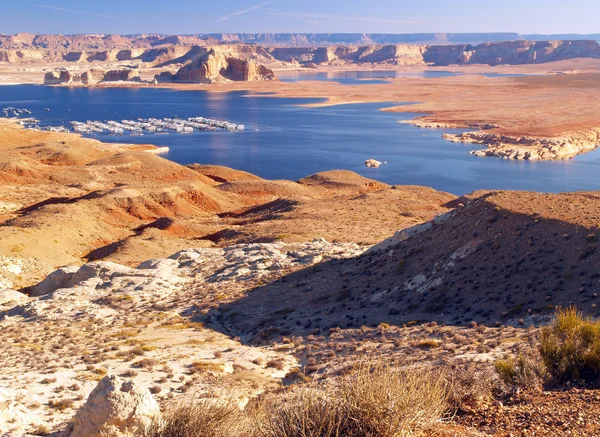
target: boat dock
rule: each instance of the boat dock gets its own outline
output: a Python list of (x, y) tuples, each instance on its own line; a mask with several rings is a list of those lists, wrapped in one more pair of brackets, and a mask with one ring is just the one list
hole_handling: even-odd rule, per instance
[[(139, 118), (135, 120), (123, 120), (117, 121), (113, 120), (95, 121), (71, 121), (64, 125), (46, 125), (40, 124), (40, 120), (30, 117), (31, 110), (9, 107), (1, 110), (2, 117), (19, 118), (19, 123), (28, 128), (56, 132), (74, 132), (87, 135), (101, 134), (118, 135), (166, 134), (173, 133), (188, 134), (200, 131), (222, 131), (237, 132), (246, 130), (244, 125), (226, 121), (202, 117), (193, 117), (183, 118), (173, 117), (160, 119), (156, 118)], [(49, 108), (43, 110), (48, 112)]]

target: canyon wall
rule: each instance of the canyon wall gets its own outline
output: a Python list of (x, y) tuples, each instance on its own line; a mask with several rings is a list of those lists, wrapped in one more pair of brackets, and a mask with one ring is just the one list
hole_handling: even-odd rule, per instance
[(541, 63), (578, 58), (600, 58), (600, 43), (592, 40), (574, 40), (570, 41), (509, 41), (492, 43), (488, 42), (477, 45), (466, 44), (444, 45), (394, 44), (343, 45), (300, 47), (268, 47), (246, 44), (189, 45), (163, 45), (146, 48), (131, 46), (127, 48), (75, 50), (36, 49), (0, 49), (0, 62), (12, 64), (130, 62), (154, 67), (181, 66), (194, 61), (211, 51), (246, 61), (252, 61), (270, 68), (286, 68), (304, 65), (345, 65), (360, 64), (383, 65), (416, 65), (423, 64), (446, 65), (485, 64), (493, 65), (504, 64), (526, 64)]

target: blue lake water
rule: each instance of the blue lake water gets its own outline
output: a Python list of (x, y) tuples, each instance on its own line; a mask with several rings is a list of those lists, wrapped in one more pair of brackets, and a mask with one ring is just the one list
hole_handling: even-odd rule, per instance
[[(552, 192), (600, 189), (600, 150), (566, 161), (538, 162), (522, 162), (476, 157), (468, 154), (475, 146), (446, 142), (440, 135), (453, 130), (420, 129), (406, 124), (399, 124), (398, 120), (412, 118), (415, 114), (397, 114), (378, 111), (391, 104), (360, 104), (308, 109), (297, 105), (315, 100), (247, 96), (244, 92), (214, 93), (203, 91), (178, 91), (162, 89), (92, 88), (72, 88), (23, 85), (0, 87), (0, 108), (8, 106), (31, 109), (34, 116), (46, 124), (65, 124), (70, 121), (134, 119), (140, 117), (200, 116), (232, 121), (248, 126), (245, 132), (200, 132), (188, 135), (176, 134), (164, 135), (124, 136), (96, 135), (98, 139), (109, 142), (146, 143), (170, 147), (170, 152), (164, 157), (182, 164), (199, 163), (222, 165), (246, 171), (271, 179), (298, 179), (310, 174), (331, 169), (347, 169), (387, 183), (423, 185), (461, 195), (477, 189), (516, 189)], [(363, 163), (368, 157), (389, 162), (378, 169), (367, 169)]]
[[(277, 74), (280, 80), (284, 82), (311, 81), (330, 81), (348, 85), (382, 84), (387, 83), (387, 79), (398, 78), (402, 77), (435, 78), (455, 76), (462, 75), (462, 73), (447, 71), (430, 70), (413, 72), (397, 71), (392, 70), (354, 71), (344, 71), (322, 72), (310, 71), (278, 71)], [(482, 73), (478, 75), (492, 78), (497, 77), (514, 77), (527, 76), (523, 74), (493, 73)]]

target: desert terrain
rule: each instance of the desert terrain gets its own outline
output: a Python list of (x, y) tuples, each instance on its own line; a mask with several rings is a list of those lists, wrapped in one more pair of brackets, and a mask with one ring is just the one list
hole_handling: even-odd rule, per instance
[[(8, 436), (164, 436), (182, 420), (197, 427), (178, 435), (223, 437), (344, 436), (394, 437), (414, 434), (431, 437), (590, 436), (599, 434), (600, 327), (588, 317), (598, 317), (600, 253), (600, 192), (550, 194), (515, 191), (472, 192), (459, 197), (426, 187), (389, 185), (340, 169), (293, 180), (268, 180), (239, 170), (200, 163), (183, 166), (160, 157), (154, 145), (108, 144), (74, 134), (25, 129), (14, 120), (0, 120), (0, 350), (0, 434)], [(252, 35), (221, 35), (177, 37), (69, 37), (25, 35), (0, 38), (0, 82), (41, 84), (47, 74), (59, 69), (69, 81), (86, 71), (100, 71), (98, 82), (55, 86), (117, 86), (201, 89), (217, 93), (243, 89), (260, 95), (324, 98), (322, 105), (387, 102), (387, 111), (423, 113), (411, 123), (426, 128), (470, 127), (475, 131), (446, 139), (485, 144), (484, 156), (517, 159), (567, 159), (598, 147), (600, 132), (600, 50), (596, 42), (522, 42), (434, 44), (441, 36), (412, 45), (359, 39), (367, 45), (336, 45), (322, 35), (303, 47), (297, 34), (286, 47), (247, 45)], [(383, 84), (348, 85), (314, 81), (287, 83), (270, 76), (284, 69), (327, 71), (382, 70), (460, 72), (454, 77), (389, 79)], [(101, 73), (126, 69), (138, 73), (141, 81), (104, 80)], [(484, 77), (489, 72), (529, 76)], [(155, 83), (156, 76), (166, 72), (167, 83)], [(292, 432), (293, 426), (306, 426), (304, 435)], [(278, 35), (269, 41), (290, 41), (292, 37)], [(181, 83), (193, 78), (210, 83)]]
[(494, 362), (523, 355), (535, 356), (541, 327), (549, 322), (555, 309), (573, 304), (590, 314), (597, 314), (598, 227), (598, 192), (551, 195), (522, 192), (476, 192), (460, 198), (423, 187), (389, 186), (344, 171), (325, 172), (296, 181), (268, 181), (243, 172), (212, 166), (181, 166), (127, 145), (108, 145), (69, 134), (34, 132), (4, 121), (2, 128), (2, 274), (3, 400), (2, 421), (6, 435), (36, 434), (85, 435), (102, 428), (105, 413), (126, 436), (143, 425), (144, 412), (132, 419), (116, 418), (94, 403), (127, 402), (113, 397), (133, 380), (132, 402), (166, 411), (193, 399), (229, 399), (242, 407), (258, 396), (277, 396), (284, 385), (293, 388), (335, 380), (365, 358), (399, 366), (430, 366), (453, 369), (452, 419), (421, 430), (429, 435), (501, 436), (563, 432), (555, 435), (589, 435), (599, 429), (594, 413), (600, 406), (596, 390), (580, 382), (567, 391), (544, 390), (538, 384), (492, 396)]

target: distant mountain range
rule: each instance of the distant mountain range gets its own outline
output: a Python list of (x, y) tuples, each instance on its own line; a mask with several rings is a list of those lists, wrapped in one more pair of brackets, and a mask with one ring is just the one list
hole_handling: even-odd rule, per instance
[(219, 34), (195, 35), (200, 38), (209, 38), (224, 42), (254, 43), (264, 45), (271, 45), (275, 44), (301, 46), (306, 45), (328, 45), (351, 44), (359, 45), (370, 44), (477, 44), (485, 42), (493, 42), (523, 40), (596, 40), (600, 41), (600, 34), (587, 35), (569, 34), (544, 35), (538, 34), (523, 35), (516, 33), (421, 33), (399, 34), (371, 34), (349, 33), (320, 33), (316, 34), (298, 33), (285, 33), (279, 34), (261, 33), (257, 34), (241, 33), (225, 33)]
[(393, 34), (331, 33), (231, 33), (180, 35), (147, 34), (125, 35), (91, 34), (81, 35), (40, 35), (23, 33), (15, 35), (0, 35), (0, 49), (48, 49), (53, 50), (72, 49), (76, 50), (93, 49), (146, 48), (169, 45), (180, 45), (233, 44), (240, 43), (267, 46), (300, 47), (315, 46), (393, 44), (447, 45), (452, 44), (480, 44), (486, 42), (493, 42), (527, 40), (537, 41), (558, 40), (591, 40), (600, 41), (600, 34), (554, 34), (550, 35), (507, 33), (427, 33)]

